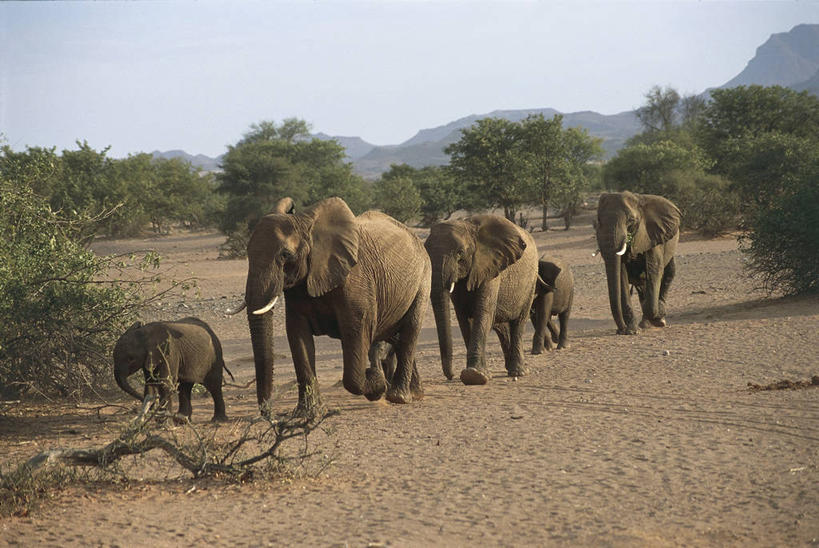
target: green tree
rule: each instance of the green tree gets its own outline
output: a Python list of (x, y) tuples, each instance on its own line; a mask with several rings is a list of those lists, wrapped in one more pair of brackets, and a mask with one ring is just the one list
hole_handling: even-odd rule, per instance
[(422, 202), (421, 197), (411, 178), (400, 176), (396, 177), (382, 178), (375, 186), (376, 200), (384, 213), (391, 216), (400, 222), (406, 223), (418, 217), (421, 210)]
[(628, 190), (636, 192), (662, 195), (673, 199), (671, 189), (667, 185), (667, 174), (674, 172), (687, 172), (704, 173), (710, 163), (704, 152), (696, 146), (688, 148), (673, 141), (665, 140), (650, 144), (638, 144), (621, 149), (616, 156), (607, 163), (604, 169), (604, 182), (607, 187), (619, 191)]
[(448, 219), (456, 210), (468, 208), (470, 204), (464, 199), (462, 190), (457, 180), (447, 167), (429, 166), (418, 170), (413, 179), (422, 199), (421, 212), (423, 225), (428, 226), (441, 219)]
[(819, 292), (819, 248), (816, 244), (819, 217), (819, 98), (804, 92), (799, 93), (783, 87), (740, 86), (736, 88), (714, 91), (698, 133), (699, 141), (715, 156), (714, 172), (730, 177), (741, 199), (743, 218), (742, 250), (747, 254), (749, 270), (761, 276), (767, 289), (793, 294)]
[(681, 98), (678, 92), (674, 89), (669, 87), (663, 88), (659, 86), (654, 86), (645, 94), (646, 104), (634, 111), (637, 117), (646, 133), (653, 133), (657, 132), (667, 134), (677, 125), (677, 113)]
[(516, 156), (519, 163), (518, 170), (530, 192), (530, 196), (535, 199), (542, 209), (542, 230), (548, 230), (547, 216), (548, 208), (558, 192), (558, 187), (568, 182), (569, 165), (562, 125), (562, 115), (556, 115), (548, 121), (540, 114), (527, 116), (519, 125), (517, 133), (518, 151)]
[[(590, 136), (586, 128), (567, 128), (562, 135), (565, 162), (564, 177), (553, 193), (553, 200), (562, 211), (565, 228), (569, 229), (574, 215), (576, 215), (585, 195), (590, 189), (594, 181), (599, 178), (600, 167), (598, 163), (603, 156), (602, 139)], [(546, 219), (544, 210), (544, 225)]]
[(450, 155), (450, 165), (452, 170), (465, 192), (473, 198), (475, 207), (502, 207), (506, 218), (514, 221), (516, 212), (521, 206), (529, 201), (531, 191), (522, 176), (519, 158), (519, 137), (518, 124), (501, 118), (484, 118), (476, 122), (473, 126), (461, 130), (461, 136), (458, 141), (446, 147), (444, 152)]

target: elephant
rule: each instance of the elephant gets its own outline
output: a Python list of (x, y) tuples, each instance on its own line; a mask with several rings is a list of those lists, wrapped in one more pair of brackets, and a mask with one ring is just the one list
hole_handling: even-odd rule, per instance
[[(253, 231), (248, 244), (248, 270), (245, 298), (255, 364), (258, 403), (263, 414), (269, 414), (273, 371), (273, 325), (271, 311), (283, 293), (285, 304), (285, 327), (299, 387), (296, 415), (315, 417), (323, 413), (315, 366), (314, 336), (325, 335), (341, 340), (343, 359), (343, 385), (347, 391), (376, 401), (386, 392), (387, 401), (406, 404), (424, 397), (414, 357), (415, 347), (429, 297), (430, 263), (420, 240), (406, 226), (378, 211), (368, 211), (356, 217), (342, 199), (334, 197), (319, 202), (300, 212), (294, 212), (290, 198), (282, 199), (274, 211), (261, 219)], [(395, 373), (388, 391), (382, 370), (368, 366), (369, 349), (376, 341), (387, 341), (394, 347), (397, 359)]]
[(605, 264), (611, 313), (617, 326), (617, 334), (636, 334), (635, 318), (630, 305), (629, 284), (637, 288), (642, 312), (642, 318), (638, 327), (645, 329), (651, 326), (666, 327), (666, 297), (676, 271), (674, 256), (679, 239), (681, 212), (672, 202), (660, 196), (627, 192), (602, 194), (599, 200), (595, 226), (598, 245)]
[(381, 369), (389, 386), (392, 382), (392, 379), (394, 375), (396, 366), (396, 355), (394, 347), (386, 341), (377, 341), (371, 346), (368, 357), (370, 363), (370, 367)]
[(444, 221), (433, 225), (425, 244), (432, 263), (432, 285), (431, 294), (444, 376), (451, 381), (453, 377), (452, 350), (449, 304), (451, 299), (467, 350), (466, 368), (460, 374), (461, 382), (470, 385), (488, 383), (489, 375), (485, 360), (485, 346), (490, 327), (494, 329), (500, 340), (508, 376), (517, 377), (525, 374), (522, 345), (523, 330), (532, 304), (537, 274), (538, 255), (536, 246), (530, 234), (505, 218), (489, 214), (478, 214), (460, 220)]
[[(574, 282), (571, 270), (564, 262), (559, 259), (544, 255), (540, 257), (538, 264), (538, 280), (530, 314), (535, 331), (532, 346), (532, 354), (541, 354), (545, 351), (551, 351), (554, 347), (553, 343), (557, 343), (557, 349), (568, 348), (568, 323), (572, 308), (574, 293)], [(551, 318), (554, 314), (559, 318), (560, 332), (556, 330)], [(546, 334), (547, 327), (550, 334)]]
[[(225, 365), (220, 341), (208, 324), (198, 318), (189, 317), (174, 321), (161, 321), (146, 323), (136, 322), (121, 335), (115, 345), (113, 353), (115, 381), (128, 394), (144, 402), (140, 415), (145, 415), (158, 394), (161, 408), (165, 407), (169, 399), (170, 389), (178, 383), (179, 408), (177, 415), (189, 419), (192, 413), (191, 402), (191, 391), (194, 383), (202, 383), (213, 398), (214, 406), (213, 421), (227, 421), (222, 391), (223, 369), (232, 375)], [(143, 397), (131, 386), (127, 378), (141, 368), (145, 376), (145, 387)]]

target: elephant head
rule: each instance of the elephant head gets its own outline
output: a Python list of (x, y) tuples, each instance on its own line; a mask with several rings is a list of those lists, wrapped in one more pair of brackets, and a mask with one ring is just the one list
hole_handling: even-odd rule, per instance
[[(118, 340), (114, 349), (114, 374), (117, 383), (127, 394), (144, 401), (142, 415), (150, 404), (158, 394), (166, 401), (170, 388), (169, 380), (176, 377), (181, 359), (181, 353), (178, 340), (181, 335), (156, 323), (144, 324), (136, 321)], [(128, 377), (140, 369), (145, 372), (145, 392), (143, 397), (128, 383)]]
[(143, 324), (139, 320), (129, 327), (116, 343), (113, 353), (114, 365), (114, 374), (116, 382), (123, 391), (141, 401), (144, 397), (138, 393), (128, 381), (129, 377), (143, 367), (147, 356), (145, 348), (140, 346), (138, 338), (137, 331)]
[(494, 278), (523, 255), (526, 244), (513, 223), (503, 218), (491, 215), (476, 215), (463, 220), (441, 222), (433, 226), (425, 245), (431, 260), (432, 274), (431, 295), (439, 342), (443, 371), (447, 379), (452, 379), (452, 344), (449, 306), (447, 294), (453, 292), (458, 285), (459, 291), (472, 292)]
[(318, 297), (343, 284), (347, 275), (358, 262), (359, 233), (354, 215), (345, 202), (338, 198), (329, 198), (298, 213), (292, 213), (292, 200), (285, 198), (278, 203), (274, 212), (262, 218), (254, 229), (248, 244), (248, 271), (245, 298), (255, 361), (258, 399), (260, 406), (270, 398), (272, 387), (273, 353), (272, 310), (283, 291), (302, 285), (309, 297)]
[(602, 194), (599, 200), (597, 218), (595, 225), (598, 245), (605, 262), (611, 311), (618, 327), (618, 332), (624, 333), (634, 329), (624, 321), (622, 306), (622, 291), (624, 284), (621, 278), (624, 274), (623, 261), (631, 260), (655, 247), (663, 244), (673, 238), (679, 231), (681, 214), (678, 208), (670, 201), (660, 196), (635, 194), (630, 192)]

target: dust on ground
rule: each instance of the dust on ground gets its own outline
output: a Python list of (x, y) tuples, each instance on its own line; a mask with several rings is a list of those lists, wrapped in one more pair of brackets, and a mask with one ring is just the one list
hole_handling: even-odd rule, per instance
[[(342, 373), (340, 343), (325, 337), (317, 339), (317, 369), (324, 403), (341, 411), (329, 431), (310, 440), (334, 461), (318, 475), (244, 485), (194, 481), (172, 466), (146, 471), (146, 479), (121, 485), (83, 484), (63, 490), (29, 517), (0, 519), (0, 545), (190, 545), (200, 542), (236, 546), (610, 545), (615, 546), (718, 545), (802, 545), (819, 543), (819, 390), (748, 390), (749, 383), (762, 386), (814, 377), (819, 371), (819, 300), (815, 298), (770, 298), (742, 273), (743, 260), (734, 238), (684, 238), (679, 246), (677, 276), (669, 294), (668, 328), (643, 331), (637, 336), (616, 336), (609, 309), (602, 259), (591, 256), (596, 247), (591, 227), (585, 223), (572, 229), (533, 233), (541, 251), (563, 258), (573, 269), (577, 292), (570, 327), (570, 349), (526, 358), (529, 375), (514, 380), (506, 378), (500, 348), (493, 335), (486, 356), (494, 377), (487, 386), (465, 386), (442, 375), (432, 314), (428, 313), (418, 347), (418, 363), (426, 392), (424, 400), (403, 407), (353, 396), (338, 385)], [(227, 363), (237, 379), (224, 393), (231, 425), (208, 427), (213, 405), (207, 395), (193, 401), (193, 422), (206, 428), (233, 428), (257, 416), (251, 346), (244, 315), (224, 315), (243, 298), (246, 260), (217, 260), (221, 235), (204, 232), (149, 239), (97, 242), (98, 253), (156, 248), (176, 278), (198, 277), (198, 287), (182, 299), (167, 299), (153, 314), (162, 320), (194, 315), (209, 322), (222, 339)], [(51, 447), (92, 447), (111, 441), (133, 415), (138, 403), (123, 396), (117, 402), (134, 411), (96, 410), (94, 404), (24, 402), (0, 406), (0, 463), (10, 463)], [(282, 322), (282, 311), (277, 309), (276, 412), (295, 407), (294, 374)], [(456, 334), (455, 363), (465, 364), (465, 351)], [(530, 324), (526, 336), (527, 351), (533, 334)]]

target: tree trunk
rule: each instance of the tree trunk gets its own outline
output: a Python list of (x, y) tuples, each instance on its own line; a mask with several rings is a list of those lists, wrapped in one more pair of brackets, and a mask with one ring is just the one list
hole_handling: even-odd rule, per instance
[(549, 228), (547, 219), (548, 215), (548, 202), (543, 200), (542, 204), (542, 223), (541, 227), (542, 231), (548, 231)]

